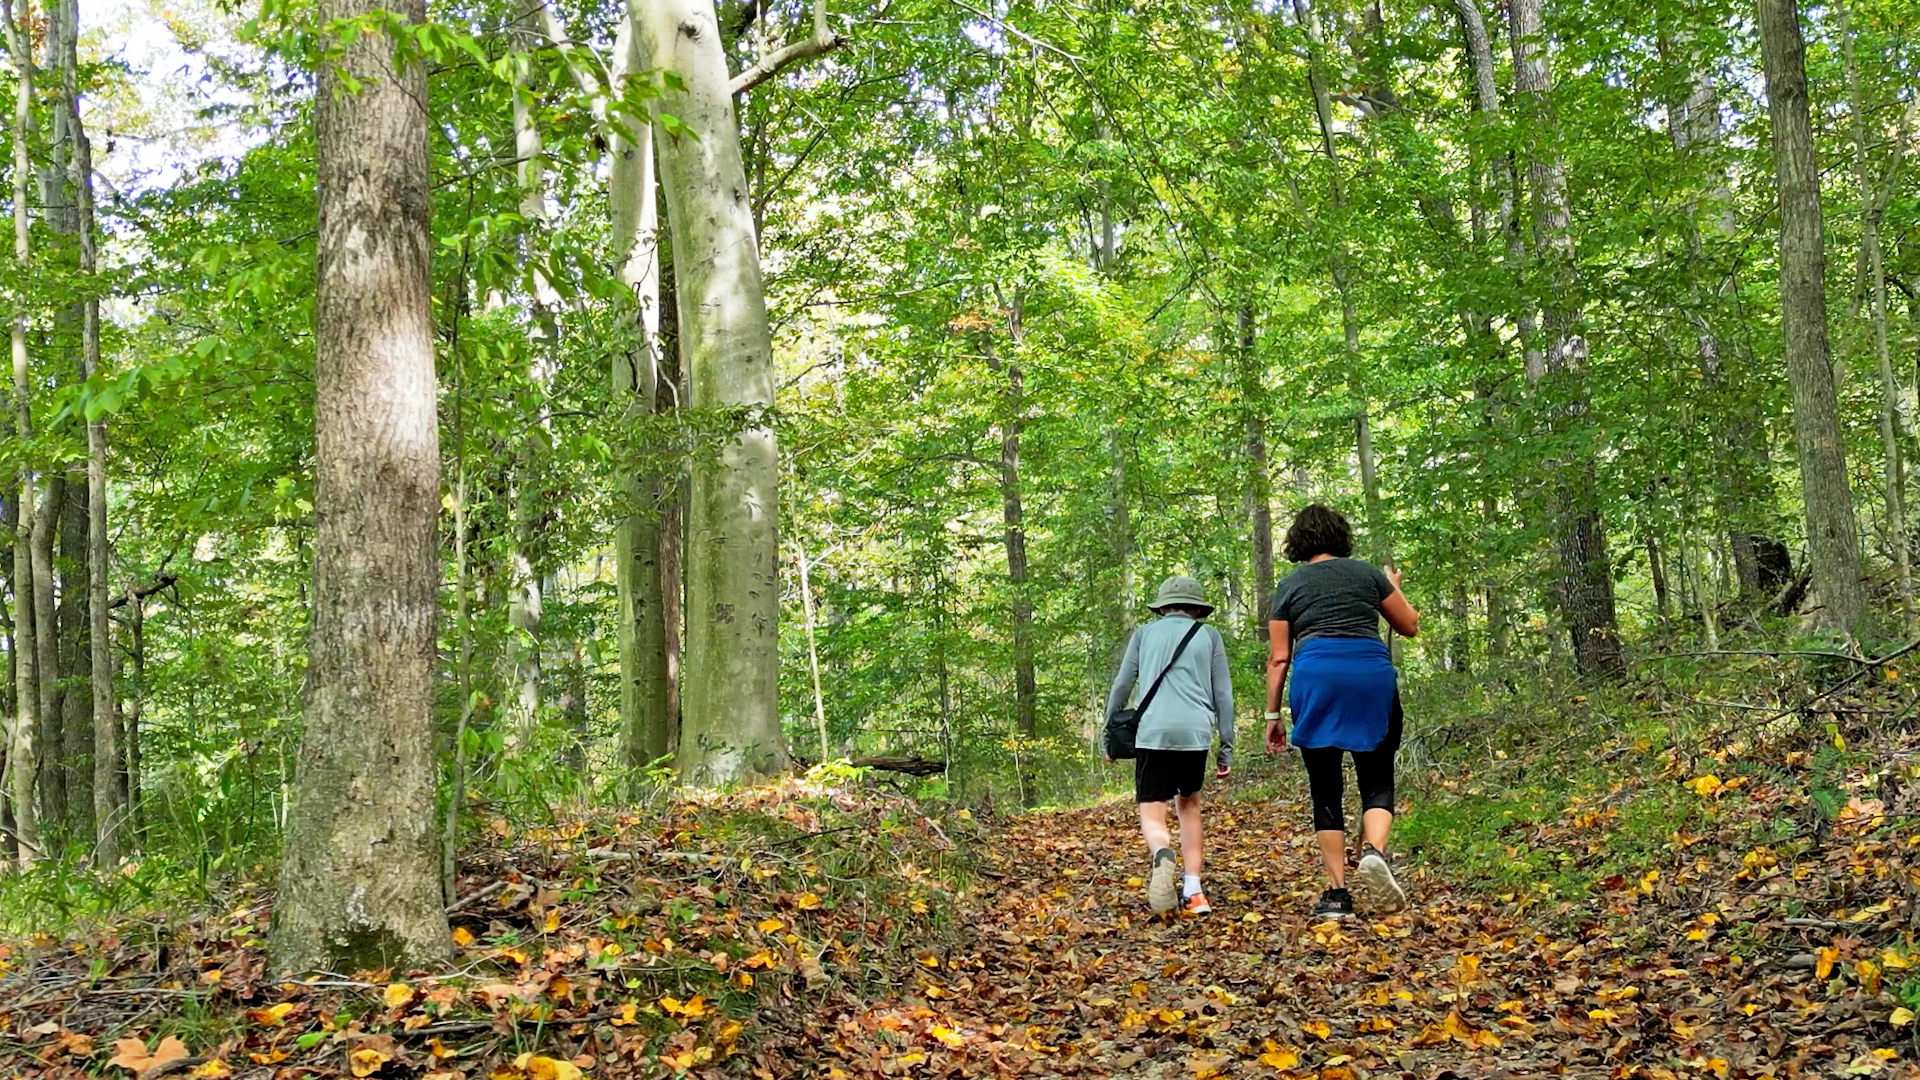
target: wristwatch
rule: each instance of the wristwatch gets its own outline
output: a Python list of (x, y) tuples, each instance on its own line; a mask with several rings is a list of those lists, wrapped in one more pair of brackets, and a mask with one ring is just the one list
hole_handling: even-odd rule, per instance
[(1268, 721), (1277, 721), (1282, 718), (1282, 714), (1277, 711), (1267, 711), (1264, 718)]

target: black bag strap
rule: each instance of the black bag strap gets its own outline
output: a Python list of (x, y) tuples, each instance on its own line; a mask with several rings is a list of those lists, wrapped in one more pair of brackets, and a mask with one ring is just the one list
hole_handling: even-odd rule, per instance
[(1168, 673), (1180, 657), (1189, 643), (1199, 632), (1204, 624), (1195, 619), (1194, 624), (1181, 640), (1165, 666), (1154, 681), (1136, 709), (1136, 715), (1143, 716)]

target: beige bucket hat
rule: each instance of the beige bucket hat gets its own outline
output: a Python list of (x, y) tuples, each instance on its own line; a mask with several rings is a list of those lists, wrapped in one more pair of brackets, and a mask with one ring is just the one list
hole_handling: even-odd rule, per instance
[(1184, 605), (1204, 609), (1204, 613), (1211, 614), (1215, 607), (1205, 600), (1200, 584), (1191, 576), (1177, 575), (1169, 578), (1161, 584), (1149, 609), (1157, 614), (1167, 607), (1175, 605)]

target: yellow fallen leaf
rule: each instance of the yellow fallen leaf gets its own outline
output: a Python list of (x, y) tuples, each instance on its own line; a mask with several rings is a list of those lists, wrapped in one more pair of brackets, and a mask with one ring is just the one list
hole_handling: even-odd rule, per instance
[(1262, 1053), (1258, 1058), (1259, 1063), (1280, 1070), (1292, 1069), (1297, 1065), (1300, 1059), (1297, 1052), (1289, 1048), (1276, 1048)]
[(266, 1008), (249, 1010), (245, 1014), (249, 1020), (267, 1027), (278, 1027), (283, 1025), (287, 1017), (295, 1008), (294, 1003), (282, 1002)]
[(951, 1049), (960, 1049), (964, 1044), (964, 1037), (958, 1032), (950, 1028), (940, 1025), (934, 1025), (928, 1029), (928, 1035)]
[(1895, 1027), (1905, 1026), (1913, 1023), (1915, 1019), (1915, 1013), (1909, 1008), (1903, 1006), (1895, 1009), (1890, 1016), (1888, 1022)]
[(201, 1080), (225, 1080), (233, 1075), (231, 1068), (221, 1059), (215, 1059), (207, 1062), (192, 1071), (190, 1075)]
[(822, 904), (821, 897), (811, 892), (807, 892), (799, 895), (795, 900), (795, 906), (801, 910), (814, 910), (820, 908)]
[(1816, 978), (1824, 980), (1830, 977), (1838, 958), (1838, 948), (1830, 946), (1818, 950), (1817, 955)]
[(365, 1078), (380, 1070), (383, 1065), (390, 1060), (390, 1056), (372, 1048), (364, 1048), (353, 1051), (349, 1056), (350, 1071), (354, 1077)]
[(1686, 782), (1685, 786), (1692, 790), (1701, 797), (1709, 797), (1723, 789), (1725, 785), (1716, 775), (1709, 773)]
[(1311, 1021), (1302, 1026), (1303, 1031), (1323, 1041), (1330, 1038), (1330, 1027), (1325, 1021)]
[(456, 927), (451, 934), (452, 940), (457, 946), (464, 947), (470, 946), (474, 943), (475, 938), (471, 931), (464, 927)]
[(413, 1001), (414, 989), (406, 983), (397, 982), (387, 985), (383, 994), (383, 1000), (388, 1008), (400, 1008)]
[(707, 1015), (708, 1010), (702, 995), (696, 995), (684, 1002), (670, 997), (662, 997), (659, 1002), (661, 1009), (669, 1015), (681, 1020), (694, 1020)]
[(556, 907), (548, 910), (543, 926), (544, 933), (556, 933), (560, 927), (560, 910)]
[(249, 1058), (253, 1063), (261, 1065), (273, 1065), (285, 1060), (289, 1057), (288, 1052), (276, 1048), (263, 1053), (259, 1052), (250, 1053)]
[(515, 1061), (515, 1067), (521, 1070), (529, 1080), (582, 1080), (582, 1070), (569, 1061), (531, 1054), (521, 1054)]
[(767, 918), (757, 922), (757, 927), (761, 932), (768, 933), (775, 932), (783, 928), (784, 924), (781, 920), (774, 918)]

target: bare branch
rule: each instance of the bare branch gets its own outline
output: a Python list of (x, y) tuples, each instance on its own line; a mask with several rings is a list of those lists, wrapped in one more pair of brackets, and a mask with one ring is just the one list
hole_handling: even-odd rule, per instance
[(813, 32), (811, 38), (782, 46), (733, 78), (730, 87), (731, 93), (736, 96), (746, 92), (766, 81), (788, 66), (826, 54), (843, 45), (846, 39), (829, 27), (826, 16), (825, 0), (815, 0), (813, 11)]

